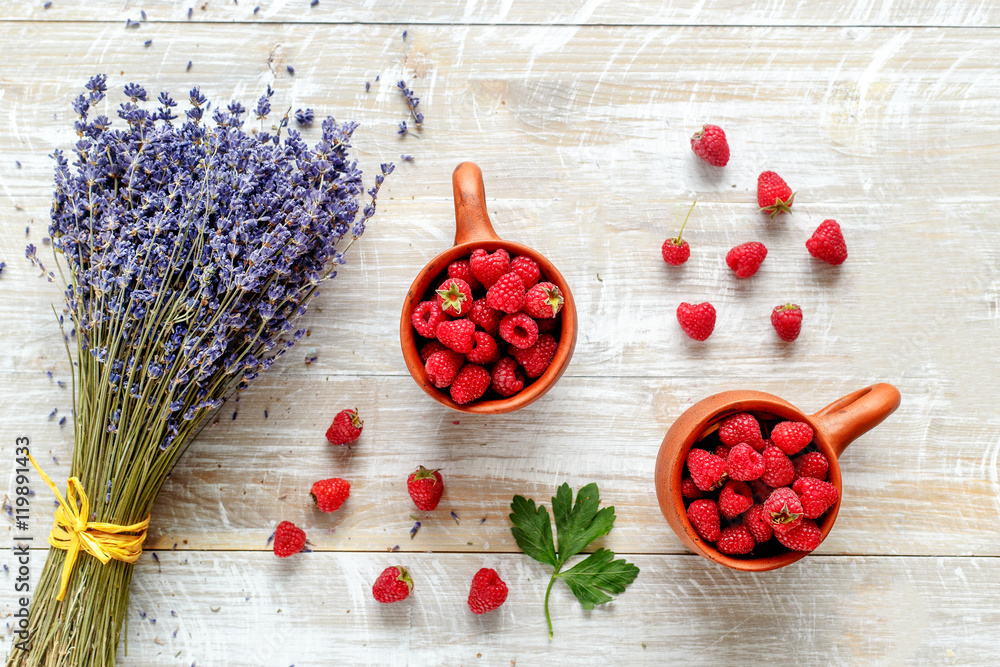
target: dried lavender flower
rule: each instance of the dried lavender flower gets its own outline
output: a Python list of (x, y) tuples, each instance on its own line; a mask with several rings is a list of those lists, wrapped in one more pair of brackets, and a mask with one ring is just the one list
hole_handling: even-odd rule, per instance
[(412, 162), (414, 158), (413, 157), (412, 155), (405, 154), (401, 154), (400, 157), (403, 161)]
[(423, 114), (417, 110), (419, 103), (419, 98), (408, 88), (406, 83), (403, 79), (397, 82), (397, 86), (401, 91), (413, 116), (414, 121), (417, 126), (422, 125), (424, 118)]
[(314, 111), (310, 108), (305, 109), (300, 109), (296, 110), (294, 116), (297, 123), (304, 126), (309, 125), (314, 121)]
[(287, 64), (286, 68), (287, 72), (291, 75), (295, 75), (295, 70), (293, 66)]
[(405, 136), (408, 132), (408, 130), (406, 121), (402, 121), (398, 126), (397, 134), (401, 136)]

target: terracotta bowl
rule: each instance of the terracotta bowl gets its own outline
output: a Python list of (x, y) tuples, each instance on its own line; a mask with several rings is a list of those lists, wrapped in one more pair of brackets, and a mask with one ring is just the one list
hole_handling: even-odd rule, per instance
[[(525, 245), (503, 240), (494, 231), (486, 209), (485, 191), (481, 170), (473, 162), (463, 162), (453, 171), (453, 186), (456, 217), (455, 245), (432, 259), (417, 276), (410, 287), (403, 304), (400, 322), (400, 338), (402, 351), (408, 370), (421, 388), (441, 404), (462, 412), (480, 414), (497, 414), (511, 412), (531, 404), (548, 391), (563, 374), (574, 351), (577, 333), (577, 314), (571, 290), (560, 272), (541, 254)], [(478, 401), (465, 405), (459, 405), (452, 400), (448, 391), (437, 389), (428, 378), (424, 365), (420, 360), (417, 342), (423, 340), (414, 331), (411, 322), (412, 313), (433, 285), (437, 285), (451, 262), (467, 257), (478, 247), (492, 252), (502, 247), (512, 256), (522, 255), (533, 259), (540, 267), (543, 279), (555, 284), (563, 294), (564, 304), (560, 314), (561, 328), (558, 347), (553, 358), (545, 372), (519, 393), (504, 399)]]
[(704, 399), (691, 407), (676, 420), (662, 442), (656, 462), (655, 483), (660, 509), (675, 532), (690, 549), (708, 559), (734, 569), (746, 571), (767, 571), (788, 565), (806, 556), (807, 552), (785, 551), (769, 557), (752, 559), (735, 557), (724, 554), (702, 539), (688, 520), (681, 492), (682, 475), (689, 450), (702, 437), (712, 432), (721, 420), (736, 413), (748, 412), (808, 423), (814, 430), (814, 443), (829, 461), (829, 481), (837, 487), (841, 499), (822, 517), (819, 527), (825, 540), (837, 517), (843, 494), (838, 457), (850, 443), (880, 423), (899, 406), (900, 393), (894, 386), (882, 383), (864, 388), (840, 398), (813, 415), (807, 415), (783, 399), (763, 392), (745, 390), (724, 392)]

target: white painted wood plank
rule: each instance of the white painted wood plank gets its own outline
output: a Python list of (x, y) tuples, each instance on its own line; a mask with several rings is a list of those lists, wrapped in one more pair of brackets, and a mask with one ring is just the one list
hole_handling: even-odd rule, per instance
[(791, 25), (962, 26), (1000, 26), (1000, 10), (988, 0), (886, 0), (882, 2), (815, 0), (805, 3), (788, 0), (591, 0), (587, 2), (565, 1), (540, 3), (529, 0), (385, 0), (377, 2), (349, 2), (323, 0), (313, 7), (308, 0), (293, 2), (282, 0), (233, 3), (222, 0), (175, 2), (169, 0), (123, 1), (111, 7), (98, 5), (91, 0), (56, 0), (46, 9), (43, 2), (21, 3), (9, 0), (0, 7), (7, 20), (113, 22), (140, 21), (145, 10), (148, 22), (348, 23), (435, 24), (461, 24), (654, 25)]
[[(589, 664), (597, 654), (614, 664), (732, 665), (765, 656), (774, 665), (828, 664), (891, 665), (956, 664), (988, 667), (996, 663), (996, 636), (988, 630), (1000, 624), (1000, 563), (997, 559), (809, 557), (783, 570), (758, 574), (736, 573), (697, 557), (630, 556), (642, 571), (633, 585), (609, 605), (585, 613), (563, 584), (554, 587), (550, 603), (556, 636), (548, 640), (542, 604), (548, 579), (545, 568), (522, 555), (333, 554), (313, 552), (282, 561), (266, 554), (226, 553), (162, 553), (158, 564), (145, 555), (135, 570), (128, 628), (128, 656), (119, 658), (120, 665), (262, 665), (275, 666), (451, 664), (518, 665)], [(476, 618), (465, 605), (472, 575), (481, 567), (494, 567), (509, 586), (509, 599), (499, 611)], [(371, 598), (371, 584), (383, 568), (398, 563), (410, 568), (416, 585), (409, 600), (382, 606)]]

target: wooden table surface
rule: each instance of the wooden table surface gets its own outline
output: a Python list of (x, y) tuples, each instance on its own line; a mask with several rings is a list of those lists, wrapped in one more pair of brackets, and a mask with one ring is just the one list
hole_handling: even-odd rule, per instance
[[(12, 496), (14, 438), (26, 434), (53, 478), (66, 479), (72, 431), (57, 420), (70, 412), (69, 369), (49, 305), (60, 296), (24, 259), (24, 244), (43, 242), (52, 185), (50, 151), (73, 144), (71, 102), (91, 74), (106, 71), (115, 94), (130, 80), (184, 97), (197, 84), (218, 104), (235, 96), (249, 106), (269, 83), (278, 109), (308, 107), (358, 122), (357, 155), (371, 180), (380, 161), (396, 161), (375, 220), (305, 319), (312, 335), (259, 381), (187, 453), (162, 491), (133, 584), (124, 665), (579, 664), (997, 665), (1000, 648), (1000, 361), (1000, 238), (995, 217), (1000, 199), (1000, 5), (988, 0), (717, 0), (538, 2), (527, 0), (430, 0), (261, 2), (119, 2), (103, 8), (78, 0), (5, 2), (0, 5), (0, 276), (0, 398), (3, 408), (0, 466)], [(882, 381), (896, 384), (903, 396), (899, 411), (844, 452), (844, 502), (834, 531), (814, 554), (785, 569), (756, 575), (729, 571), (687, 551), (658, 512), (653, 464), (664, 432), (691, 403), (719, 391), (748, 387), (780, 395), (810, 413), (856, 388)], [(562, 270), (577, 298), (581, 334), (566, 375), (542, 400), (512, 415), (476, 418), (450, 411), (426, 397), (406, 372), (398, 342), (399, 308), (410, 282), (426, 261), (453, 243), (452, 171), (464, 159), (483, 167), (490, 214), (500, 235), (538, 248)], [(619, 519), (602, 543), (640, 566), (640, 576), (615, 602), (586, 613), (564, 586), (553, 589), (554, 640), (547, 637), (542, 606), (548, 571), (517, 550), (506, 514), (514, 493), (546, 501), (563, 481), (578, 487), (594, 480)], [(496, 567), (511, 589), (501, 611), (475, 618), (464, 605), (471, 576), (481, 567)], [(765, 168), (780, 172), (797, 192), (793, 214), (769, 221), (755, 209), (755, 178)], [(418, 464), (442, 468), (448, 489), (437, 511), (417, 514), (405, 490), (405, 476)], [(811, 259), (803, 243), (825, 217), (841, 222), (851, 257), (838, 268)], [(694, 158), (687, 140), (706, 121), (725, 127), (733, 150), (729, 166), (717, 171)], [(705, 344), (686, 339), (673, 315), (678, 302), (711, 301), (719, 311), (716, 331)], [(400, 563), (411, 569), (416, 590), (404, 604), (378, 605), (370, 585), (384, 566)], [(322, 434), (337, 410), (357, 405), (366, 423), (363, 437), (350, 449), (327, 446)], [(756, 277), (740, 282), (724, 265), (726, 250), (750, 239), (764, 241), (770, 253)], [(266, 541), (284, 518), (305, 527), (314, 550), (287, 560), (275, 559)], [(310, 483), (332, 475), (352, 481), (351, 499), (332, 516), (310, 508)], [(804, 307), (803, 335), (790, 346), (777, 340), (767, 318), (772, 307), (790, 300)], [(675, 233), (692, 199), (699, 201), (686, 231), (693, 257), (679, 270), (664, 265), (658, 246)], [(419, 97), (427, 121), (415, 136), (396, 136), (408, 110), (394, 83), (404, 77)], [(37, 481), (31, 534), (41, 546), (49, 526), (50, 493)], [(2, 573), (0, 614), (14, 610), (13, 575)], [(38, 577), (45, 551), (33, 551), (32, 576)], [(412, 514), (424, 525), (411, 541)]]

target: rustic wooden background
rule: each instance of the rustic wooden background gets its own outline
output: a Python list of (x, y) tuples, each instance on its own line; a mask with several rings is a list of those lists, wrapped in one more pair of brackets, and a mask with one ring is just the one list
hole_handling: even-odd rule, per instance
[[(59, 296), (22, 258), (25, 243), (40, 245), (47, 227), (53, 148), (73, 145), (71, 101), (91, 73), (106, 72), (114, 89), (132, 80), (179, 96), (197, 84), (215, 101), (252, 101), (270, 83), (278, 109), (307, 107), (359, 122), (357, 154), (370, 177), (381, 161), (396, 160), (375, 221), (306, 319), (312, 336), (260, 381), (185, 456), (158, 500), (146, 553), (135, 570), (125, 665), (548, 664), (681, 664), (996, 665), (1000, 648), (1000, 379), (1000, 239), (995, 218), (1000, 196), (1000, 5), (989, 0), (703, 0), (547, 2), (512, 0), (299, 1), (174, 3), (0, 2), (0, 296), (0, 395), (3, 407), (0, 465), (13, 495), (13, 439), (27, 434), (53, 478), (66, 478), (72, 430), (57, 421), (70, 410), (70, 393), (51, 380), (70, 378), (50, 304)], [(688, 552), (661, 518), (655, 498), (652, 467), (664, 431), (689, 404), (723, 389), (752, 388), (779, 394), (809, 412), (877, 380), (895, 383), (904, 397), (898, 412), (843, 454), (844, 500), (838, 524), (817, 553), (786, 569), (757, 575), (728, 571)], [(450, 172), (463, 159), (483, 167), (491, 216), (500, 235), (534, 246), (553, 260), (573, 287), (580, 315), (579, 346), (565, 376), (543, 400), (513, 415), (475, 418), (448, 411), (422, 394), (405, 370), (397, 339), (399, 308), (412, 277), (454, 236)], [(505, 514), (515, 492), (546, 501), (562, 481), (577, 487), (592, 480), (618, 512), (616, 528), (602, 543), (641, 566), (638, 580), (612, 604), (585, 613), (564, 586), (553, 590), (554, 640), (547, 639), (541, 605), (548, 572), (516, 550)], [(511, 589), (503, 610), (475, 618), (464, 605), (472, 574), (482, 566), (497, 568)], [(770, 222), (755, 210), (755, 178), (765, 168), (780, 172), (798, 193), (793, 213)], [(438, 511), (418, 515), (406, 494), (404, 478), (418, 464), (442, 468), (448, 489)], [(814, 261), (802, 245), (820, 220), (840, 220), (851, 256), (840, 268)], [(725, 127), (733, 150), (730, 165), (718, 171), (695, 160), (687, 138), (706, 121)], [(703, 345), (686, 339), (673, 318), (678, 302), (709, 300), (719, 311), (716, 333)], [(384, 607), (371, 600), (370, 583), (386, 565), (409, 566), (417, 586), (407, 602)], [(305, 527), (314, 551), (281, 562), (269, 552), (267, 537), (283, 518)], [(728, 247), (760, 239), (771, 251), (757, 277), (739, 282), (723, 263)], [(356, 447), (336, 450), (322, 434), (337, 409), (358, 406), (367, 425)], [(351, 480), (352, 498), (333, 516), (310, 509), (308, 486), (328, 475)], [(699, 200), (686, 233), (694, 253), (683, 269), (666, 268), (658, 251), (695, 198)], [(803, 305), (804, 332), (793, 345), (778, 342), (767, 319), (771, 307), (790, 300)], [(395, 82), (402, 77), (420, 97), (427, 121), (417, 135), (399, 139), (395, 126), (408, 116)], [(32, 533), (40, 545), (48, 531), (50, 495), (37, 481)], [(0, 573), (0, 613), (9, 617), (15, 600), (11, 573)], [(306, 347), (316, 348), (317, 362), (305, 365)], [(411, 541), (412, 514), (424, 525)], [(36, 578), (45, 552), (32, 560)]]

